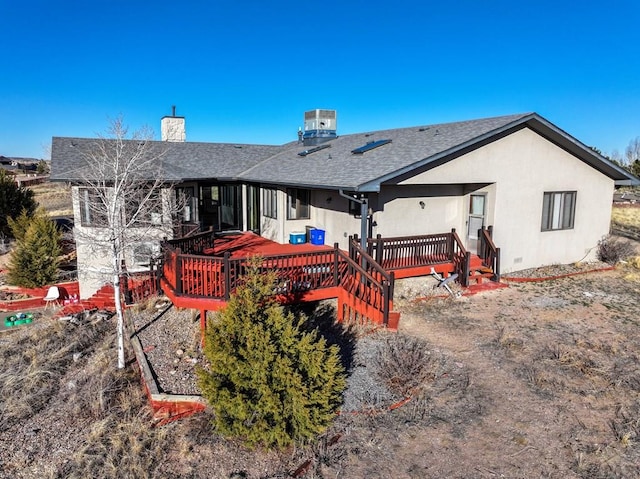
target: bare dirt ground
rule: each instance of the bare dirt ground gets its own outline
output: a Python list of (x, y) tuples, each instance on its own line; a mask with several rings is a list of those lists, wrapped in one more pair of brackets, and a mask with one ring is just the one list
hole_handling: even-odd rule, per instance
[(418, 432), (410, 447), (400, 448), (406, 464), (413, 462), (422, 472), (418, 477), (640, 477), (640, 456), (636, 442), (640, 426), (640, 366), (637, 361), (640, 350), (637, 331), (640, 315), (640, 287), (622, 279), (624, 272), (617, 270), (539, 283), (513, 283), (507, 288), (457, 300), (432, 300), (404, 304), (400, 332), (423, 338), (465, 371), (469, 378), (468, 390), (478, 399), (477, 416), (457, 417), (458, 422), (442, 421)]
[[(640, 261), (613, 270), (532, 283), (509, 282), (509, 287), (455, 299), (435, 296), (430, 278), (416, 278), (397, 282), (395, 307), (402, 313), (399, 333), (374, 332), (366, 328), (348, 328), (364, 347), (350, 356), (350, 382), (342, 412), (317, 444), (275, 452), (245, 449), (236, 442), (221, 439), (210, 430), (208, 412), (161, 427), (153, 426), (133, 360), (125, 371), (115, 370), (114, 325), (112, 320), (70, 324), (40, 320), (0, 336), (0, 444), (0, 478), (77, 478), (92, 477), (266, 479), (297, 477), (309, 479), (348, 478), (640, 478)], [(163, 388), (179, 394), (191, 386), (191, 370), (199, 362), (197, 322), (189, 311), (173, 311), (146, 323), (136, 323), (144, 332), (149, 358), (155, 358), (158, 376), (168, 376)], [(571, 265), (547, 268), (538, 275), (572, 271)], [(331, 315), (330, 306), (318, 310), (325, 318)]]
[[(621, 266), (615, 270), (531, 283), (509, 283), (509, 287), (457, 299), (433, 296), (433, 282), (428, 278), (414, 278), (397, 283), (395, 308), (402, 312), (399, 336), (419, 340), (427, 354), (428, 374), (409, 394), (409, 400), (400, 407), (391, 406), (403, 397), (386, 393), (375, 382), (377, 363), (355, 357), (352, 377), (368, 369), (371, 377), (350, 384), (353, 389), (344, 402), (360, 406), (357, 413), (348, 407), (316, 448), (297, 450), (285, 460), (289, 473), (309, 459), (309, 468), (299, 477), (400, 478), (533, 478), (640, 478), (640, 342), (637, 331), (640, 320), (640, 283), (626, 278), (630, 270)], [(191, 392), (189, 365), (197, 362), (194, 347), (197, 322), (183, 318), (181, 325), (191, 324), (192, 332), (181, 339), (173, 333), (172, 354), (163, 364), (165, 388), (177, 393)], [(247, 478), (287, 477), (281, 467), (261, 476), (251, 465), (271, 462), (257, 452), (240, 470)], [(157, 321), (165, 336), (171, 329), (171, 314)], [(367, 332), (365, 339), (386, 341), (389, 335)], [(158, 362), (162, 356), (161, 348), (153, 348), (148, 354)], [(201, 454), (209, 454), (207, 446), (197, 447)], [(556, 268), (564, 273), (572, 268), (565, 266)], [(179, 458), (167, 459), (170, 465)]]

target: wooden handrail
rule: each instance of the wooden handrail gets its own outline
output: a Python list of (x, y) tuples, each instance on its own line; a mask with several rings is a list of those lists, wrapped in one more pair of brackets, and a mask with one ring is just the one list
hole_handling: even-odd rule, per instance
[(451, 252), (450, 250), (451, 260), (454, 264), (455, 271), (458, 275), (459, 281), (462, 286), (465, 287), (469, 286), (470, 262), (471, 254), (466, 249), (456, 231), (453, 227), (450, 234), (451, 242)]
[(479, 232), (480, 244), (479, 251), (479, 255), (485, 266), (489, 267), (493, 271), (493, 275), (492, 279), (495, 281), (500, 281), (500, 249), (495, 244), (492, 238), (493, 231), (493, 227), (489, 226), (488, 228), (482, 228)]
[[(360, 258), (352, 258), (345, 256), (354, 269), (367, 280), (369, 280), (373, 289), (379, 289), (382, 299), (383, 323), (387, 326), (389, 319), (389, 315), (393, 298), (395, 278), (393, 272), (388, 272), (369, 254), (363, 250), (356, 236), (351, 240), (350, 250)], [(380, 278), (378, 280), (375, 276)]]

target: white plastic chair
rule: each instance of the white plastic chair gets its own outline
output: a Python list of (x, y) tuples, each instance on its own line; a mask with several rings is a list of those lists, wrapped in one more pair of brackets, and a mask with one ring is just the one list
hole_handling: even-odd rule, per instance
[(60, 293), (57, 286), (51, 286), (48, 290), (47, 295), (42, 299), (46, 302), (45, 306), (45, 310), (47, 309), (50, 304), (55, 304), (57, 307), (59, 304)]

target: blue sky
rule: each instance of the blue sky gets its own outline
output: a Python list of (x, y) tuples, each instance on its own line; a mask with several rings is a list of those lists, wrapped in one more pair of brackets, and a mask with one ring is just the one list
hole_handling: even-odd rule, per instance
[(640, 28), (640, 3), (635, 0), (600, 2), (549, 1), (525, 2), (461, 0), (452, 2), (351, 0), (317, 2), (233, 0), (190, 1), (80, 0), (0, 0), (0, 23), (2, 35), (0, 89), (0, 155), (47, 158), (52, 136), (93, 137), (106, 131), (110, 119), (121, 115), (132, 129), (150, 125), (159, 137), (160, 118), (177, 106), (177, 114), (186, 117), (187, 141), (281, 144), (295, 139), (306, 109), (325, 108), (338, 110), (338, 134), (470, 119), (535, 111), (583, 142), (610, 154), (615, 149), (623, 152), (630, 140), (640, 135)]

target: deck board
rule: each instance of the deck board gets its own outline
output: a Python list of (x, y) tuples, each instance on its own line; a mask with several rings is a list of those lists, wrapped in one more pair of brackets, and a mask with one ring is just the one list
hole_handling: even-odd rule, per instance
[(333, 247), (326, 245), (314, 245), (309, 243), (297, 244), (281, 244), (263, 237), (251, 232), (245, 232), (240, 234), (232, 234), (221, 236), (215, 240), (214, 247), (204, 250), (205, 254), (211, 256), (221, 256), (228, 251), (232, 258), (239, 258), (257, 255), (267, 255), (290, 254), (324, 251), (331, 251)]

